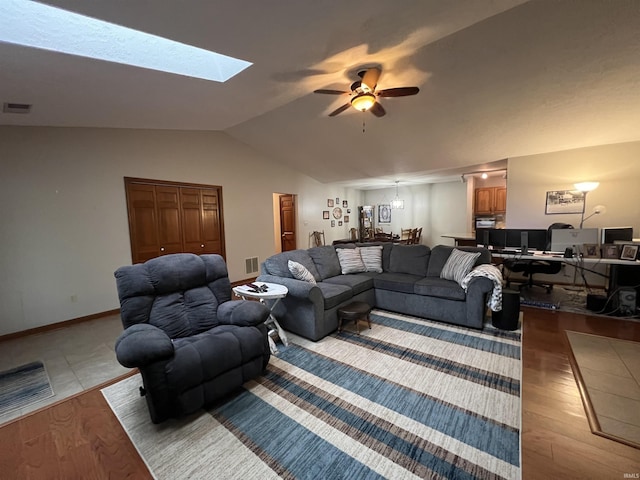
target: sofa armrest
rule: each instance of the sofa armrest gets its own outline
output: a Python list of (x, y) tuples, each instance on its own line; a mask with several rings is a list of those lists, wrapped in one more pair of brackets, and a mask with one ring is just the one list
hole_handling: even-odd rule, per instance
[(221, 324), (225, 324), (241, 326), (256, 326), (266, 321), (269, 316), (269, 309), (263, 304), (257, 301), (241, 300), (230, 300), (219, 305), (217, 312), (218, 320)]
[(120, 364), (128, 368), (141, 367), (145, 366), (160, 360), (171, 358), (174, 353), (174, 347), (171, 339), (164, 331), (152, 325), (146, 324), (136, 324), (126, 329), (118, 338), (115, 345), (116, 355)]
[(493, 282), (489, 278), (483, 277), (475, 277), (470, 280), (467, 289), (467, 295), (479, 295), (483, 298), (486, 293), (490, 293), (494, 286)]
[(313, 289), (320, 291), (316, 285), (312, 283), (292, 278), (282, 277), (270, 275), (261, 275), (257, 277), (257, 282), (263, 282), (274, 283), (286, 286), (288, 290), (288, 295), (290, 296), (302, 298), (309, 298), (312, 293)]

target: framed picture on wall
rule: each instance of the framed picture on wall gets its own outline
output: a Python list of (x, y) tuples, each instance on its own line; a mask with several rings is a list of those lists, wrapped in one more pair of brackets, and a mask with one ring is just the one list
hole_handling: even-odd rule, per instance
[(387, 224), (391, 223), (391, 209), (390, 205), (386, 204), (382, 205), (379, 205), (378, 208), (378, 223), (381, 224)]
[(328, 199), (327, 202), (327, 207), (333, 207), (334, 205), (334, 200), (332, 199)]
[(584, 193), (576, 190), (555, 190), (546, 192), (546, 197), (545, 214), (578, 214), (582, 213), (584, 206)]
[(342, 202), (342, 206), (343, 208), (347, 208), (348, 206), (348, 202), (347, 200), (343, 200)]
[(331, 220), (331, 227), (335, 227), (335, 220)]
[(343, 226), (343, 222), (342, 221), (338, 221), (338, 226)]
[(327, 211), (323, 211), (323, 217), (321, 218), (325, 219), (329, 219), (330, 217), (330, 213), (327, 209)]
[(344, 218), (344, 222), (347, 223), (349, 223), (349, 215), (346, 215), (342, 218)]

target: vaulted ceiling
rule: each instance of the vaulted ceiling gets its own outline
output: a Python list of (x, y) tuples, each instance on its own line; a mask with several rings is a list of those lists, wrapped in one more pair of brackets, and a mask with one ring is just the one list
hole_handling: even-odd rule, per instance
[[(254, 64), (224, 84), (25, 47), (0, 42), (0, 101), (34, 104), (29, 115), (0, 113), (0, 124), (202, 130), (222, 130), (270, 158), (324, 182), (338, 182), (361, 187), (415, 181), (483, 165), (501, 165), (505, 158), (595, 145), (640, 140), (640, 2), (636, 0), (366, 0), (341, 1), (257, 0), (144, 0), (120, 2), (109, 0), (48, 0), (48, 4), (249, 61)], [(363, 67), (380, 66), (379, 89), (409, 85), (421, 88), (417, 96), (380, 99), (388, 114), (382, 118), (350, 109), (332, 119), (326, 115), (347, 101), (348, 97), (312, 94), (316, 88), (346, 90)]]

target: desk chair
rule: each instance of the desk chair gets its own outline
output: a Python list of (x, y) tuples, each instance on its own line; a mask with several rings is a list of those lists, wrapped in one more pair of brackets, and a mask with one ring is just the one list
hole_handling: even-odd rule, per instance
[[(539, 286), (545, 288), (549, 294), (553, 287), (553, 283), (534, 281), (533, 274), (556, 274), (560, 272), (562, 268), (562, 263), (557, 261), (521, 259), (513, 258), (515, 259), (505, 259), (503, 263), (504, 268), (510, 272), (522, 273), (528, 280), (519, 284), (519, 290), (528, 287)], [(570, 224), (558, 223), (553, 223), (547, 230), (547, 239), (546, 250), (550, 250), (551, 242), (551, 233), (553, 229), (570, 228), (574, 228)], [(509, 287), (511, 282), (507, 274), (506, 281), (506, 286)]]

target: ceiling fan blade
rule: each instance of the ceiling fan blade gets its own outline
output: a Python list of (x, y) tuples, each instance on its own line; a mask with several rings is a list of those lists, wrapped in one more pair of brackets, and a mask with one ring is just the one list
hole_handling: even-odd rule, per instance
[[(374, 92), (381, 72), (380, 68), (373, 67), (375, 68), (369, 68), (364, 74), (361, 81), (364, 91)], [(368, 90), (363, 87), (367, 86)]]
[(383, 90), (376, 92), (376, 94), (382, 97), (396, 97), (416, 95), (419, 91), (419, 87), (400, 87), (396, 88), (392, 88)]
[(332, 117), (333, 117), (339, 114), (348, 109), (351, 105), (352, 104), (348, 103), (344, 105), (343, 105), (332, 112), (327, 116)]
[(319, 90), (314, 90), (314, 93), (325, 94), (330, 94), (339, 95), (346, 94), (350, 94), (350, 92), (328, 89), (317, 89)]
[(375, 102), (374, 105), (368, 110), (372, 113), (377, 117), (381, 117), (385, 115), (386, 113), (385, 109), (382, 106), (379, 102)]

